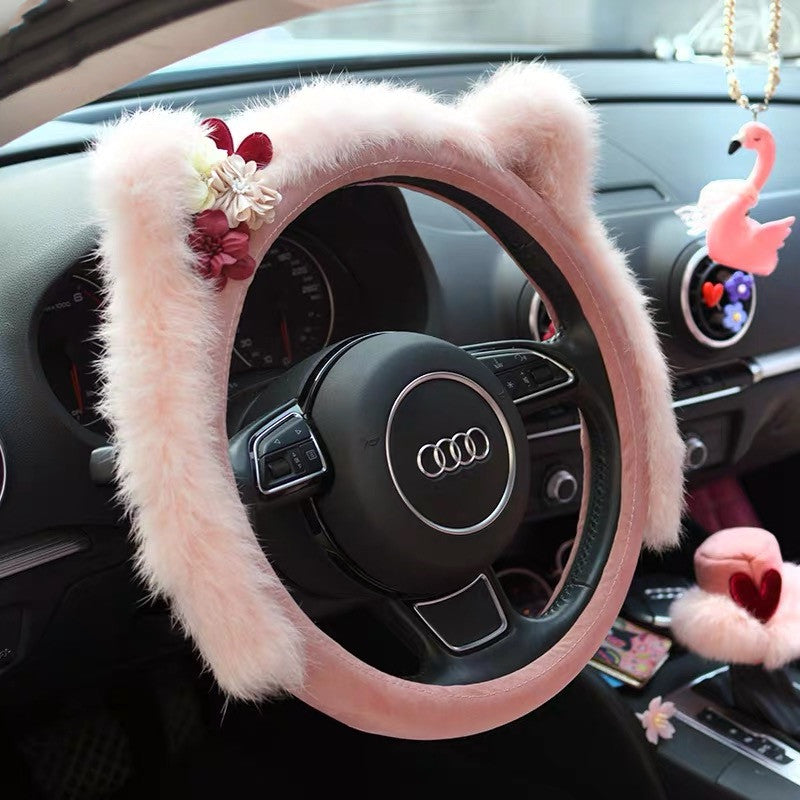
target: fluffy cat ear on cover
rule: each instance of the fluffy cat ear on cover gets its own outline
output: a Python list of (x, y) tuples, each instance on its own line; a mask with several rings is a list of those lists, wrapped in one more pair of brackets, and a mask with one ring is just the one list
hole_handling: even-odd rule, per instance
[(591, 210), (592, 174), (595, 157), (598, 125), (596, 114), (573, 83), (565, 76), (539, 63), (514, 63), (503, 66), (460, 98), (458, 108), (477, 122), (483, 135), (489, 140), (501, 165), (516, 174), (554, 206), (568, 225), (581, 226)]

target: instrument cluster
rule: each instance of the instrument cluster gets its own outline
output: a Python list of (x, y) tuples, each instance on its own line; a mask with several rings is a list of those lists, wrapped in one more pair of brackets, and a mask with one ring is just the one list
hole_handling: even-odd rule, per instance
[[(260, 264), (247, 295), (236, 334), (230, 365), (231, 390), (252, 380), (260, 381), (275, 375), (325, 347), (331, 341), (354, 333), (352, 308), (357, 304), (358, 287), (348, 271), (320, 241), (299, 233), (291, 233), (278, 238)], [(38, 354), (45, 377), (57, 399), (75, 421), (85, 428), (104, 436), (108, 433), (104, 419), (98, 412), (99, 380), (97, 365), (102, 350), (97, 336), (104, 300), (96, 265), (92, 262), (83, 262), (54, 284), (45, 295), (38, 331)]]

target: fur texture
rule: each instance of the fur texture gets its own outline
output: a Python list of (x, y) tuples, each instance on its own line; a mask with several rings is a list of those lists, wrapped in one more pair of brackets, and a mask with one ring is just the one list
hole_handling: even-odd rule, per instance
[(411, 88), (385, 83), (318, 79), (271, 103), (256, 103), (228, 120), (236, 142), (255, 129), (267, 132), (275, 145), (275, 155), (269, 167), (271, 177), (277, 186), (290, 185), (304, 180), (321, 171), (328, 172), (340, 167), (355, 164), (364, 153), (376, 147), (382, 148), (401, 141), (414, 141), (423, 149), (445, 142), (455, 149), (469, 154), (488, 165), (499, 166), (495, 152), (474, 119), (459, 112), (456, 107), (440, 103), (432, 96)]
[(514, 173), (548, 200), (563, 221), (573, 230), (580, 230), (591, 214), (592, 192), (592, 175), (596, 159), (598, 124), (596, 115), (572, 82), (557, 71), (535, 63), (511, 63), (503, 66), (459, 99), (458, 109), (477, 124), (483, 137), (489, 142), (502, 167)]
[[(133, 519), (139, 569), (153, 591), (168, 597), (178, 620), (193, 639), (224, 690), (237, 697), (256, 698), (281, 688), (295, 690), (303, 679), (303, 644), (275, 595), (282, 591), (252, 532), (225, 459), (224, 420), (227, 363), (211, 363), (211, 344), (228, 338), (237, 318), (240, 287), (229, 287), (219, 295), (194, 272), (186, 241), (190, 220), (186, 143), (200, 125), (193, 113), (153, 110), (132, 116), (104, 133), (93, 155), (93, 186), (102, 224), (101, 249), (110, 299), (102, 335), (106, 347), (104, 411), (116, 431), (120, 492)], [(312, 183), (317, 175), (356, 166), (371, 148), (411, 143), (421, 154), (435, 148), (467, 156), (492, 170), (511, 170), (543, 197), (596, 262), (625, 316), (632, 366), (639, 372), (644, 420), (637, 444), (646, 457), (649, 490), (644, 538), (656, 550), (677, 543), (682, 503), (682, 443), (672, 411), (668, 376), (644, 299), (629, 269), (589, 206), (596, 123), (594, 115), (569, 81), (538, 64), (507, 67), (450, 106), (412, 88), (321, 80), (270, 104), (251, 107), (229, 121), (236, 142), (255, 129), (269, 133), (276, 153), (268, 168), (272, 185), (281, 188)], [(384, 174), (392, 175), (390, 157)]]
[(672, 631), (681, 644), (703, 657), (724, 662), (755, 665), (762, 664), (768, 669), (776, 669), (800, 657), (800, 566), (785, 562), (782, 571), (783, 583), (780, 603), (774, 616), (764, 625), (734, 602), (728, 595), (709, 592), (694, 586), (671, 606)]
[(246, 514), (225, 467), (207, 455), (221, 450), (214, 440), (217, 414), (226, 401), (224, 380), (218, 380), (208, 355), (215, 332), (215, 290), (192, 270), (193, 256), (188, 247), (190, 180), (185, 149), (198, 124), (192, 113), (157, 110), (134, 115), (103, 134), (93, 157), (93, 182), (97, 207), (102, 211), (101, 257), (106, 270), (107, 306), (101, 337), (105, 344), (103, 412), (113, 423), (118, 456), (117, 474), (121, 495), (133, 518), (138, 570), (153, 592), (168, 597), (176, 618), (193, 639), (225, 692), (249, 699), (300, 686), (302, 678), (302, 662), (298, 636), (274, 598), (276, 580), (250, 528)]

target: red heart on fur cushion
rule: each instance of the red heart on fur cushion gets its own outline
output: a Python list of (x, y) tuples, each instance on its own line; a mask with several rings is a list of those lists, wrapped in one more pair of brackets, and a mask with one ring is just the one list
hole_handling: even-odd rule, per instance
[(718, 305), (722, 297), (724, 290), (724, 285), (720, 283), (715, 284), (708, 281), (703, 283), (702, 290), (701, 288), (703, 300), (707, 307), (712, 308)]
[(781, 573), (774, 569), (767, 569), (761, 577), (760, 587), (756, 587), (755, 583), (748, 574), (741, 572), (734, 573), (729, 580), (729, 591), (734, 602), (746, 610), (764, 624), (773, 616), (779, 603), (782, 585)]

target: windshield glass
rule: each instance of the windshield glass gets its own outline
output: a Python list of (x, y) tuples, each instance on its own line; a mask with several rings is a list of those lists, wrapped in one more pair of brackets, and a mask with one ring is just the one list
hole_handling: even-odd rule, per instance
[[(560, 3), (553, 0), (377, 0), (311, 15), (277, 27), (260, 30), (180, 61), (158, 73), (288, 62), (303, 62), (385, 55), (465, 52), (494, 50), (525, 55), (530, 53), (589, 54), (634, 54), (684, 59), (720, 52), (723, 0), (569, 0)], [(769, 20), (769, 0), (738, 0), (736, 7), (736, 46), (738, 55), (764, 52)], [(784, 0), (781, 39), (784, 54), (800, 54), (800, 0)]]

